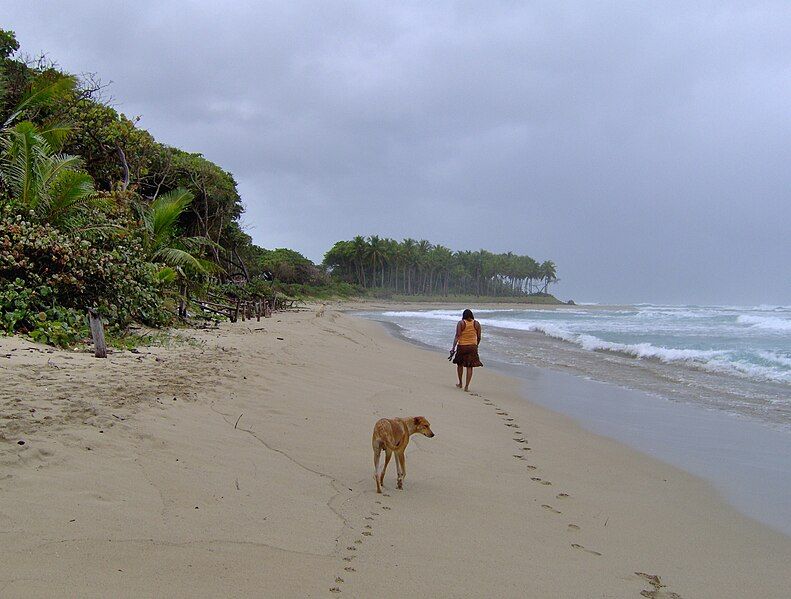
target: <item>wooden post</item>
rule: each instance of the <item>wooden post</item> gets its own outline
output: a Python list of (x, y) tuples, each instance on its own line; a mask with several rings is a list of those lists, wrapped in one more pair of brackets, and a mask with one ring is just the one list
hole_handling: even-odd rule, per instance
[(256, 318), (260, 323), (261, 315), (261, 298), (258, 298), (255, 303), (256, 311)]
[(103, 324), (100, 316), (97, 311), (92, 308), (88, 308), (88, 314), (90, 327), (94, 346), (95, 346), (95, 357), (100, 358), (107, 358), (107, 350), (105, 340)]
[(233, 316), (232, 315), (231, 322), (235, 323), (238, 319), (240, 304), (241, 300), (237, 298), (236, 305)]

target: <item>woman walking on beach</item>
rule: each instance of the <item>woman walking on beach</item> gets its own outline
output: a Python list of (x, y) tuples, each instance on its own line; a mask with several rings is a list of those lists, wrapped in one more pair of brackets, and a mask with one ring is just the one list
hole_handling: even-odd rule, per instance
[(466, 368), (466, 381), (463, 389), (468, 392), (473, 373), (473, 368), (482, 366), (478, 353), (478, 347), (481, 337), (481, 327), (470, 309), (465, 309), (462, 316), (462, 320), (457, 323), (455, 336), (451, 353), (455, 352), (453, 363), (457, 365), (458, 382), (457, 387), (462, 389), (462, 377), (464, 368)]

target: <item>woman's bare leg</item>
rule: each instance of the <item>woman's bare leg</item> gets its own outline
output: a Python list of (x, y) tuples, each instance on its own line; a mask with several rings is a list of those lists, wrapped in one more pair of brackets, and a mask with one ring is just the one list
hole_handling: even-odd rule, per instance
[(465, 392), (469, 390), (469, 386), (472, 379), (473, 372), (473, 368), (471, 367), (467, 367), (466, 372), (466, 383), (464, 388)]
[(461, 389), (462, 387), (463, 366), (460, 363), (457, 367), (458, 383), (456, 386)]

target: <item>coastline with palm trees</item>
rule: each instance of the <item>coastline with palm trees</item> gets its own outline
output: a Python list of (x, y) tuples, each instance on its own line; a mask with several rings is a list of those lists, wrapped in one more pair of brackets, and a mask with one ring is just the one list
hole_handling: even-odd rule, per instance
[(548, 292), (550, 284), (558, 282), (557, 267), (552, 260), (540, 262), (527, 255), (518, 255), (511, 252), (496, 254), (483, 249), (475, 251), (470, 250), (454, 251), (442, 245), (423, 240), (407, 238), (402, 241), (373, 235), (368, 237), (357, 236), (350, 240), (337, 242), (324, 256), (323, 266), (337, 279), (360, 286), (366, 293), (388, 297), (401, 296), (413, 299), (423, 297), (434, 298), (461, 297), (493, 299), (507, 298), (511, 301), (522, 301), (536, 303), (561, 303)]

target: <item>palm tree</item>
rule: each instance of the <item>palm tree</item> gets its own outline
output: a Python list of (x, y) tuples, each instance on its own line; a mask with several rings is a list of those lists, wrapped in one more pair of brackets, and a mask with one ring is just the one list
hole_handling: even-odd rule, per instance
[[(92, 178), (82, 168), (82, 160), (78, 157), (59, 153), (71, 128), (68, 124), (50, 119), (37, 126), (29, 120), (17, 122), (23, 115), (34, 120), (42, 109), (47, 109), (74, 95), (76, 84), (75, 77), (48, 70), (34, 77), (19, 103), (6, 118), (0, 131), (0, 178), (11, 194), (13, 200), (25, 210), (35, 212), (38, 218), (64, 230), (72, 230), (86, 221), (87, 208), (107, 206), (107, 202), (96, 194)], [(5, 95), (5, 85), (0, 77), (0, 101)]]
[(220, 267), (214, 263), (199, 256), (200, 250), (214, 243), (204, 236), (184, 237), (180, 235), (178, 220), (194, 199), (192, 192), (183, 188), (178, 188), (160, 196), (147, 207), (140, 209), (144, 243), (150, 261), (163, 265), (159, 272), (160, 281), (174, 281), (180, 274), (183, 278), (187, 273), (201, 275), (219, 271)]
[(22, 121), (11, 127), (4, 128), (0, 134), (0, 177), (11, 193), (13, 200), (24, 210), (34, 212), (39, 219), (64, 230), (73, 230), (86, 222), (87, 209), (106, 206), (107, 202), (96, 194), (92, 179), (82, 168), (82, 161), (79, 157), (57, 153), (55, 144), (59, 143), (61, 128), (56, 132), (40, 128), (28, 121)]
[(546, 293), (549, 284), (558, 281), (556, 270), (556, 266), (552, 260), (548, 260), (540, 264), (539, 268), (541, 280), (544, 282), (542, 293)]
[[(384, 246), (379, 236), (368, 236), (367, 255), (372, 264), (372, 286), (376, 287), (376, 281), (377, 263), (383, 261)], [(383, 266), (382, 268), (382, 278), (383, 276)]]
[(402, 256), (404, 263), (404, 291), (410, 295), (412, 292), (412, 272), (414, 267), (416, 240), (409, 238), (405, 238), (401, 244)]
[(367, 287), (366, 275), (363, 262), (366, 256), (367, 250), (367, 244), (363, 236), (358, 235), (351, 241), (359, 276), (358, 274), (359, 283), (363, 285), (363, 287)]

